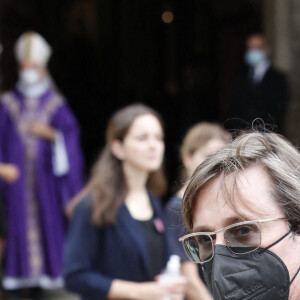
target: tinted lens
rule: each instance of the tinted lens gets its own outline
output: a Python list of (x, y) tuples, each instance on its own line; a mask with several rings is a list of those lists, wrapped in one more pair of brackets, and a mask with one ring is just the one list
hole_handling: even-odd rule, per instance
[(259, 226), (256, 224), (246, 224), (242, 225), (239, 225), (232, 228), (226, 230), (224, 234), (225, 239), (228, 247), (232, 252), (239, 254), (248, 253), (256, 249), (260, 246), (261, 238), (261, 232)]
[(184, 248), (186, 253), (190, 260), (194, 262), (199, 263), (209, 260), (213, 253), (213, 246), (211, 237), (207, 235), (198, 235), (192, 237), (186, 238), (183, 242)]

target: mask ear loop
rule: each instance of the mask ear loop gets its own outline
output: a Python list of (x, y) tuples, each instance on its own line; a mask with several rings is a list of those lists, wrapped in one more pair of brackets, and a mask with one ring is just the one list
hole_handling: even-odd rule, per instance
[(265, 248), (262, 249), (267, 250), (281, 241), (286, 237), (293, 231), (290, 230), (280, 238)]
[[(279, 239), (271, 244), (262, 250), (267, 250), (273, 246), (278, 243), (291, 233), (292, 232), (291, 230), (289, 231)], [(300, 270), (300, 266), (290, 282), (290, 286), (298, 274)]]
[[(290, 282), (290, 286), (298, 274), (300, 270), (300, 266), (297, 271)], [(298, 223), (297, 225), (299, 225)], [(291, 231), (292, 231), (292, 230), (291, 229)], [(296, 232), (296, 231), (295, 230), (295, 232)]]
[(290, 286), (298, 274), (300, 270), (300, 266), (297, 271), (290, 282)]

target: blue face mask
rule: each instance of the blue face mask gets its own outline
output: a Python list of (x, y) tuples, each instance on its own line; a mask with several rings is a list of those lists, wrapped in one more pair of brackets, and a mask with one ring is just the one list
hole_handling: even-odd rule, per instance
[(257, 49), (250, 49), (252, 50), (248, 50), (245, 54), (245, 61), (248, 65), (253, 67), (266, 60), (266, 55), (264, 51)]

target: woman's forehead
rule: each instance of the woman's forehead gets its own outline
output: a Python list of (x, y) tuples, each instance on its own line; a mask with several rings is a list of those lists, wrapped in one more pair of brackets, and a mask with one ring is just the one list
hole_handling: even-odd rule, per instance
[(137, 117), (135, 119), (132, 123), (129, 129), (128, 133), (133, 133), (138, 131), (149, 130), (158, 130), (162, 131), (162, 127), (157, 117), (151, 114), (145, 114)]

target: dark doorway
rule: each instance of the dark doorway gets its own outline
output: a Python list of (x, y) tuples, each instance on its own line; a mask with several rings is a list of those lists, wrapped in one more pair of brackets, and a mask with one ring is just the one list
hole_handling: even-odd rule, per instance
[(27, 1), (9, 0), (2, 0), (0, 4), (0, 40), (4, 47), (1, 59), (2, 90), (12, 87), (16, 79), (16, 67), (13, 55), (13, 43), (24, 30), (32, 29), (41, 33), (52, 45), (54, 54), (49, 67), (55, 81), (68, 100), (81, 125), (82, 133), (82, 143), (88, 171), (104, 143), (104, 134), (107, 121), (114, 110), (133, 102), (143, 102), (157, 109), (162, 115), (166, 124), (166, 168), (170, 186), (174, 183), (180, 168), (178, 149), (183, 135), (189, 126), (202, 120), (224, 122), (230, 88), (233, 77), (242, 64), (243, 45), (245, 37), (252, 31), (262, 31), (262, 17), (263, 1), (259, 0), (172, 0), (132, 0), (128, 1), (110, 0), (71, 0), (49, 1), (31, 0)]

